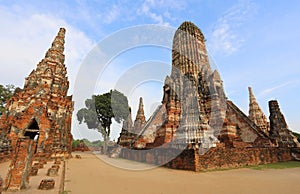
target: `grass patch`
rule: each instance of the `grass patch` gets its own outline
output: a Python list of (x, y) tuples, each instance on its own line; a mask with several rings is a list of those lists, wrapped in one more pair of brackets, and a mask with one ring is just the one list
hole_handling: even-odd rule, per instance
[(70, 190), (66, 190), (61, 193), (62, 194), (67, 194), (71, 192)]
[(256, 170), (273, 169), (278, 169), (295, 168), (300, 167), (300, 162), (298, 161), (291, 161), (287, 162), (282, 162), (276, 163), (266, 164), (255, 166), (248, 167), (251, 169)]
[(278, 169), (295, 168), (300, 168), (300, 162), (298, 161), (287, 161), (289, 162), (284, 162), (274, 163), (258, 165), (248, 166), (231, 167), (229, 168), (213, 169), (201, 171), (199, 172), (210, 172), (223, 171), (227, 171), (237, 169), (241, 169), (246, 168), (256, 170), (273, 169)]

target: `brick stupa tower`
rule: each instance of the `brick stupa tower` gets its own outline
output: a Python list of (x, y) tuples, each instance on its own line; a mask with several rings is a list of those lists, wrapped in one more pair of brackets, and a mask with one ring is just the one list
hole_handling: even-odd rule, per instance
[(53, 153), (70, 153), (72, 137), (71, 132), (71, 123), (73, 107), (72, 96), (67, 96), (69, 84), (66, 67), (64, 63), (65, 59), (64, 53), (64, 47), (65, 29), (61, 28), (54, 40), (51, 47), (46, 53), (45, 58), (40, 61), (36, 67), (25, 80), (24, 88), (16, 90), (14, 95), (7, 101), (6, 110), (2, 117), (2, 130), (7, 132), (8, 136), (11, 140), (12, 150), (16, 149), (17, 140), (23, 137), (27, 137), (36, 141), (37, 145), (37, 152), (51, 155)]
[(158, 139), (163, 138), (162, 143), (170, 142), (176, 138), (178, 142), (199, 145), (206, 149), (214, 146), (218, 141), (214, 133), (221, 130), (224, 117), (225, 111), (222, 107), (222, 101), (225, 105), (225, 96), (221, 79), (218, 72), (211, 69), (205, 43), (205, 38), (201, 31), (197, 26), (190, 22), (183, 22), (175, 33), (173, 41), (172, 54), (172, 68), (171, 75), (166, 78), (164, 89), (163, 105), (165, 104), (167, 114), (166, 119), (165, 128), (161, 128), (165, 133), (158, 132)]
[(136, 134), (140, 133), (141, 130), (144, 126), (146, 122), (145, 116), (144, 114), (144, 110), (143, 99), (141, 96), (139, 100), (139, 105), (135, 121), (134, 122), (134, 129)]
[(249, 93), (249, 118), (262, 130), (267, 134), (269, 133), (269, 128), (270, 130), (269, 124), (267, 120), (267, 118), (263, 112), (258, 104), (254, 95), (251, 87), (248, 87)]
[(299, 147), (299, 143), (296, 138), (289, 129), (284, 116), (281, 112), (277, 100), (271, 100), (270, 102), (269, 100), (269, 105), (270, 117), (269, 115), (270, 123), (270, 136), (271, 138), (277, 146), (282, 147)]

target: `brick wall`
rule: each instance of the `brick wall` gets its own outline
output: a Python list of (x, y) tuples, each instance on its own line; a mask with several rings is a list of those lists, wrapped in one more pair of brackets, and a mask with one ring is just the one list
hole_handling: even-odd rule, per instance
[(203, 155), (197, 156), (199, 157), (198, 170), (221, 169), (232, 168), (244, 166), (272, 163), (288, 161), (292, 160), (291, 151), (290, 149), (280, 148), (213, 148)]
[(291, 155), (291, 149), (287, 148), (233, 148), (217, 147), (211, 149), (203, 155), (199, 155), (198, 151), (193, 149), (189, 149), (181, 150), (173, 148), (160, 148), (145, 150), (132, 150), (124, 148), (121, 152), (120, 157), (140, 162), (143, 162), (156, 165), (160, 165), (164, 164), (165, 167), (176, 169), (196, 171), (202, 171), (216, 169), (222, 169), (239, 167), (246, 166), (280, 162), (289, 161), (293, 159)]

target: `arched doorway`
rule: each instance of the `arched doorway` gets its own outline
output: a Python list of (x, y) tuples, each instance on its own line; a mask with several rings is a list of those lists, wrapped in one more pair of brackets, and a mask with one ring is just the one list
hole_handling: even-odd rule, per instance
[(37, 122), (35, 118), (33, 118), (30, 123), (27, 129), (25, 129), (24, 137), (25, 136), (26, 136), (30, 138), (30, 139), (37, 140), (39, 135), (39, 127)]

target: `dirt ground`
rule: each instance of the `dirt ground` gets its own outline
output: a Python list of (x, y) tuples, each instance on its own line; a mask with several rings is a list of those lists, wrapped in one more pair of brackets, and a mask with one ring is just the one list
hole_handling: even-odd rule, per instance
[[(214, 194), (219, 193), (260, 194), (273, 193), (271, 194), (282, 193), (299, 193), (300, 168), (278, 169), (259, 170), (245, 169), (247, 168), (240, 169), (199, 173), (187, 171), (175, 170), (161, 167), (144, 170), (128, 170), (115, 167), (111, 163), (117, 164), (122, 163), (129, 168), (147, 168), (151, 167), (143, 164), (121, 159), (111, 159), (104, 156), (95, 156), (94, 154), (86, 152), (81, 152), (77, 153), (73, 153), (74, 157), (77, 154), (81, 155), (81, 159), (73, 158), (67, 161), (67, 165), (65, 183), (65, 193), (77, 194), (86, 193), (92, 194), (96, 193), (111, 194), (133, 194), (137, 193), (150, 194), (196, 194), (203, 193), (207, 194), (212, 193)], [(109, 164), (103, 161), (109, 161)]]

